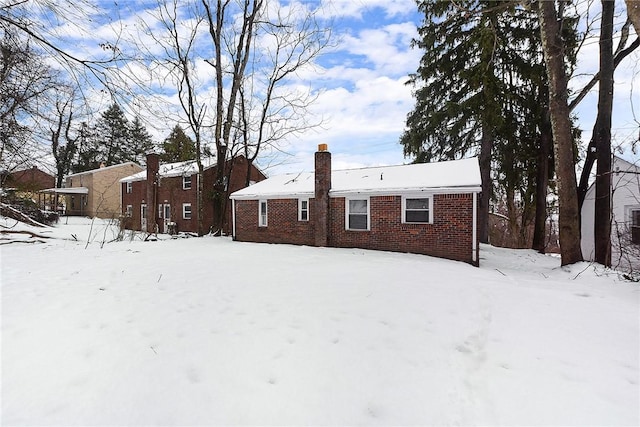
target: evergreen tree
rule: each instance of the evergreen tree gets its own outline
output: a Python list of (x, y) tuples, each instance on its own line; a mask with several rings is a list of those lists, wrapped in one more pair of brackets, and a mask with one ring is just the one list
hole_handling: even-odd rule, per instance
[(129, 122), (121, 108), (115, 102), (102, 114), (95, 127), (93, 136), (96, 147), (100, 153), (101, 161), (107, 166), (109, 166), (132, 160), (132, 153), (128, 152), (127, 148), (130, 138)]
[(103, 112), (94, 126), (84, 126), (84, 132), (78, 148), (78, 162), (74, 168), (75, 172), (90, 170), (98, 167), (102, 164), (109, 166), (131, 161), (134, 162), (143, 163), (147, 153), (153, 150), (153, 140), (139, 118), (137, 116), (131, 123), (126, 117), (122, 109), (115, 103)]
[(153, 150), (154, 146), (153, 141), (151, 136), (138, 116), (136, 116), (130, 126), (129, 135), (129, 147), (127, 150), (131, 157), (132, 161), (142, 164), (146, 161), (146, 155)]
[(489, 204), (492, 193), (507, 214), (514, 246), (530, 245), (530, 226), (535, 222), (540, 249), (544, 249), (544, 229), (546, 217), (546, 194), (549, 177), (552, 173), (551, 127), (548, 118), (548, 87), (541, 47), (539, 26), (536, 12), (511, 1), (487, 1), (471, 0), (452, 2), (422, 0), (417, 2), (425, 17), (414, 45), (425, 51), (417, 73), (410, 80), (416, 87), (416, 107), (407, 117), (407, 128), (400, 141), (406, 155), (415, 156), (417, 162), (450, 159), (479, 154), (482, 182), (479, 212), (480, 241), (487, 242)]
[(166, 139), (162, 143), (162, 152), (159, 158), (164, 162), (176, 162), (192, 160), (196, 159), (196, 151), (195, 142), (190, 137), (186, 135), (184, 131), (180, 125), (176, 125)]

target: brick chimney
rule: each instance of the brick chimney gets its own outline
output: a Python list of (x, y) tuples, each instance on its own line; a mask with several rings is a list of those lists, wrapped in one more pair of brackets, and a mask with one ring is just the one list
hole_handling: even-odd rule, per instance
[(329, 191), (331, 188), (331, 153), (328, 151), (327, 144), (319, 144), (318, 150), (315, 154), (315, 208), (314, 210), (315, 246), (328, 246), (329, 217)]
[(156, 228), (158, 216), (157, 213), (157, 195), (159, 164), (159, 155), (151, 153), (146, 156), (147, 177), (146, 182), (147, 225), (147, 232), (154, 232)]

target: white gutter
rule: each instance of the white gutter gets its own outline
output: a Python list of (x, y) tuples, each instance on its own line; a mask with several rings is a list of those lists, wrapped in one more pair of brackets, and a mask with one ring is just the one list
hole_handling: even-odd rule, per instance
[(472, 260), (475, 264), (478, 260), (477, 259), (477, 194), (479, 193), (473, 192), (473, 212), (472, 216), (473, 220), (472, 233)]

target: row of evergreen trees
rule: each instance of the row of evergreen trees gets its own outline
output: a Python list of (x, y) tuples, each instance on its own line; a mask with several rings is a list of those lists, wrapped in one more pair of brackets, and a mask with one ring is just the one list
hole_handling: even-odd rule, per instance
[[(416, 107), (407, 117), (406, 130), (400, 139), (405, 155), (415, 158), (417, 162), (454, 159), (470, 155), (479, 156), (482, 179), (482, 193), (480, 210), (480, 240), (487, 243), (490, 206), (508, 218), (510, 234), (516, 239), (513, 245), (544, 250), (546, 241), (545, 226), (547, 215), (547, 191), (555, 188), (553, 137), (549, 109), (549, 87), (542, 47), (541, 34), (536, 2), (465, 0), (450, 2), (430, 0), (417, 0), (418, 6), (425, 17), (413, 46), (424, 52), (417, 72), (410, 77), (415, 89)], [(576, 65), (577, 50), (584, 35), (577, 30), (579, 17), (575, 10), (569, 10), (570, 5), (561, 2), (560, 22), (567, 74), (571, 74)], [(579, 131), (573, 129), (574, 149), (577, 160)], [(580, 101), (577, 96), (570, 108)]]
[(70, 148), (68, 144), (60, 148), (66, 150), (73, 149), (72, 156), (59, 156), (60, 160), (66, 158), (70, 163), (70, 171), (74, 173), (81, 172), (97, 168), (102, 164), (109, 166), (131, 161), (144, 165), (146, 155), (150, 152), (159, 152), (162, 162), (176, 162), (196, 159), (195, 142), (185, 132), (180, 125), (176, 125), (170, 133), (160, 144), (156, 145), (140, 118), (136, 116), (132, 121), (128, 119), (119, 105), (114, 103), (100, 115), (94, 124), (81, 123), (76, 146)]

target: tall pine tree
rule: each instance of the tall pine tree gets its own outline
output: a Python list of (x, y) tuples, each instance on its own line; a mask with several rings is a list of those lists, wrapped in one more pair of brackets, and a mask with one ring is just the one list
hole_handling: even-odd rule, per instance
[(178, 162), (192, 160), (196, 159), (196, 150), (195, 143), (184, 131), (180, 125), (176, 125), (171, 132), (163, 142), (161, 146), (162, 152), (159, 156), (163, 162)]

